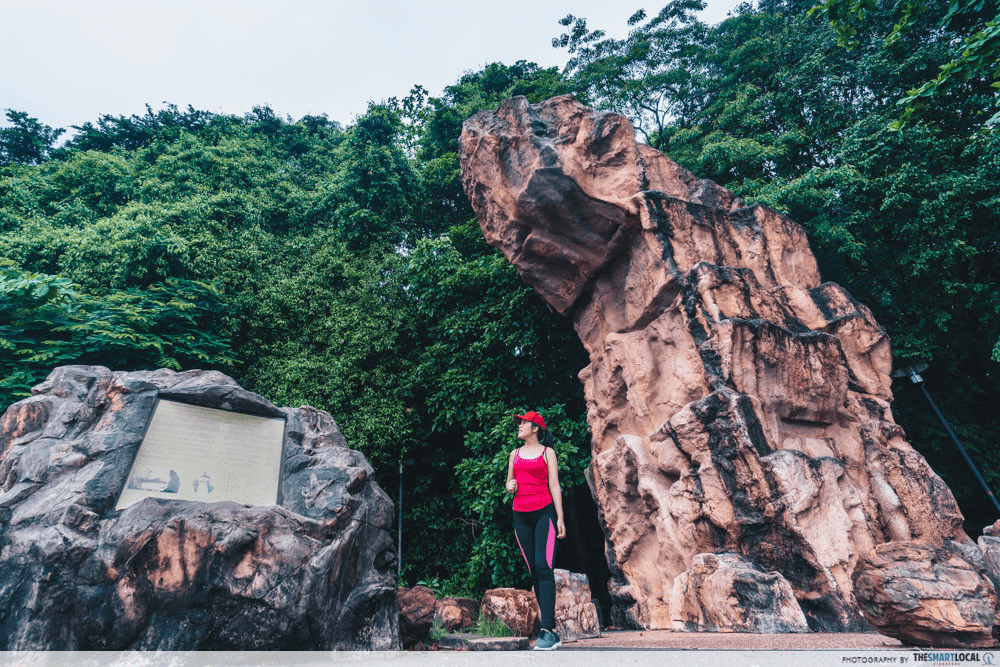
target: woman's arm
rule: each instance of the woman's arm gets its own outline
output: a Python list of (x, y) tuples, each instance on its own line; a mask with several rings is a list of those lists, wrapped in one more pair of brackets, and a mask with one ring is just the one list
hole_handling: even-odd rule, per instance
[(516, 450), (512, 450), (509, 456), (508, 461), (507, 471), (506, 488), (509, 493), (516, 494), (517, 490), (517, 483), (513, 475), (513, 463)]
[(566, 533), (562, 503), (562, 498), (561, 489), (558, 478), (558, 465), (556, 452), (553, 448), (546, 447), (544, 451), (548, 472), (547, 477), (549, 490), (557, 516), (557, 538), (561, 539), (565, 537)]

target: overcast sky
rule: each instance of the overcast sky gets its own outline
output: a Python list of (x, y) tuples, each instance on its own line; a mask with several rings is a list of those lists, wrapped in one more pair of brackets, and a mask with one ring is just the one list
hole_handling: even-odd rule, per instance
[[(0, 108), (24, 111), (53, 127), (67, 127), (95, 120), (102, 114), (122, 115), (143, 114), (147, 103), (157, 110), (166, 102), (222, 113), (243, 114), (256, 105), (268, 105), (279, 114), (297, 119), (307, 114), (323, 114), (346, 125), (366, 110), (368, 101), (405, 96), (414, 84), (423, 85), (433, 96), (464, 74), (496, 61), (511, 64), (521, 59), (547, 66), (564, 66), (567, 54), (551, 46), (551, 38), (564, 31), (557, 21), (568, 13), (587, 18), (590, 29), (600, 28), (619, 38), (627, 33), (626, 19), (642, 6), (654, 15), (663, 4), (609, 0), (426, 0), (409, 2), (391, 0), (0, 0)], [(739, 0), (709, 0), (701, 19), (711, 24), (722, 21)]]

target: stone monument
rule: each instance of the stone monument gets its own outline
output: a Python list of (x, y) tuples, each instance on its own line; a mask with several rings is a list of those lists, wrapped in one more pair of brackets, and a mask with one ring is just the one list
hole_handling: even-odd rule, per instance
[(278, 408), (219, 372), (114, 372), (102, 367), (59, 367), (24, 400), (10, 406), (0, 420), (0, 650), (314, 650), (399, 648), (391, 501), (372, 479), (372, 469), (361, 454), (350, 449), (330, 415), (312, 408)]

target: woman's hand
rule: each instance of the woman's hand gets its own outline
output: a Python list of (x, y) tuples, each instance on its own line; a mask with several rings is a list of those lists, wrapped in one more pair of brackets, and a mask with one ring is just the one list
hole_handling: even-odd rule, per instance
[(511, 494), (516, 494), (518, 486), (516, 480), (512, 479), (506, 482), (506, 487), (507, 491)]
[(557, 538), (561, 539), (565, 538), (566, 534), (566, 530), (563, 518), (558, 516), (556, 525), (557, 533)]

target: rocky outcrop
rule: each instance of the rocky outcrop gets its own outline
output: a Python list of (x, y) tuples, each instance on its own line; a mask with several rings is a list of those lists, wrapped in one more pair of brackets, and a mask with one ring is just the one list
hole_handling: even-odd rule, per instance
[(612, 575), (613, 623), (621, 627), (670, 628), (672, 584), (698, 554), (732, 552), (743, 556), (763, 572), (778, 572), (791, 586), (812, 630), (866, 629), (853, 594), (853, 576), (861, 559), (875, 546), (891, 540), (965, 540), (961, 515), (949, 489), (910, 445), (891, 415), (890, 342), (868, 309), (835, 284), (822, 282), (804, 231), (790, 219), (760, 205), (749, 206), (714, 182), (698, 179), (660, 153), (635, 141), (633, 128), (621, 115), (594, 112), (567, 95), (534, 106), (518, 97), (466, 121), (459, 145), (463, 183), (488, 242), (499, 249), (552, 308), (571, 317), (591, 360), (579, 374), (585, 388), (592, 439), (591, 487), (601, 513)]
[[(419, 585), (412, 588), (400, 588), (397, 595), (401, 641), (405, 649), (423, 650), (428, 644), (433, 645), (432, 626), (436, 625), (446, 634), (439, 639), (437, 646), (439, 650), (486, 650), (483, 646), (492, 645), (492, 640), (467, 629), (478, 627), (480, 619), (502, 622), (519, 640), (538, 635), (540, 628), (540, 611), (533, 591), (511, 588), (487, 589), (481, 601), (459, 597), (447, 597), (436, 599), (431, 588)], [(555, 605), (556, 631), (565, 643), (600, 636), (600, 623), (596, 606), (592, 600), (588, 576), (561, 569), (555, 569), (556, 596)]]
[(742, 556), (730, 553), (717, 554), (701, 554), (694, 557), (691, 568), (674, 578), (670, 601), (670, 608), (673, 630), (680, 631), (787, 633), (809, 631), (806, 619), (794, 596), (793, 589), (780, 573), (762, 571)]
[[(399, 649), (395, 591), (395, 551), (390, 532), (393, 510), (389, 497), (371, 480), (372, 469), (359, 452), (350, 450), (330, 415), (311, 408), (278, 408), (219, 372), (112, 372), (103, 367), (58, 367), (28, 398), (12, 405), (0, 419), (0, 642), (2, 650), (254, 650)], [(158, 398), (285, 420), (279, 505), (261, 506), (147, 498), (117, 512), (115, 506)]]
[(855, 574), (855, 592), (865, 618), (881, 633), (898, 639), (906, 644), (939, 648), (985, 648), (997, 646), (994, 630), (1000, 623), (997, 593), (984, 568), (982, 556), (975, 546), (960, 545), (946, 539), (941, 545), (924, 541), (892, 542), (879, 545), (867, 557)]

